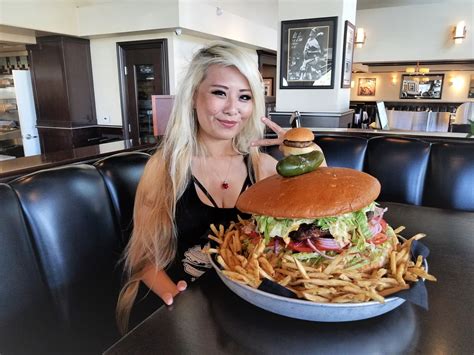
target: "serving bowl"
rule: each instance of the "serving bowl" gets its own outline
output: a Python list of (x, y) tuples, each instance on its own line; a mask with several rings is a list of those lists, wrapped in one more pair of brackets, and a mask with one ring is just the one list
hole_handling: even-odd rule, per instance
[(376, 301), (371, 301), (355, 303), (321, 303), (300, 299), (294, 299), (273, 294), (256, 289), (228, 278), (222, 271), (219, 266), (215, 263), (214, 258), (210, 255), (210, 262), (220, 278), (227, 287), (237, 295), (246, 301), (258, 307), (274, 313), (293, 318), (311, 321), (326, 322), (343, 322), (360, 320), (375, 317), (388, 312), (398, 307), (404, 303), (405, 299), (396, 296), (386, 297), (384, 303)]

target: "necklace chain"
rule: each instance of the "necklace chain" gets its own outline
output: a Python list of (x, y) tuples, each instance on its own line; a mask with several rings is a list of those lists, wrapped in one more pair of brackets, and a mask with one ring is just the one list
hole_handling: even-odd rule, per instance
[[(225, 190), (229, 189), (230, 188), (230, 184), (228, 179), (232, 164), (235, 157), (239, 155), (233, 155), (231, 156), (230, 157), (229, 162), (226, 174), (224, 179), (221, 178), (220, 174), (218, 174), (218, 170), (214, 170), (217, 172), (215, 174), (220, 181), (220, 187)], [(206, 168), (208, 165), (207, 159), (206, 158)]]
[(222, 189), (227, 190), (230, 186), (229, 181), (228, 183), (228, 178), (230, 170), (234, 156), (231, 156), (228, 167), (227, 172), (224, 179), (222, 180), (221, 187)]

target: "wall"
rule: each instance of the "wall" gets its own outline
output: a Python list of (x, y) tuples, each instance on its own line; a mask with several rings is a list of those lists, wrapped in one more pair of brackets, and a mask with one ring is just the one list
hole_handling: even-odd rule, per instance
[[(222, 15), (217, 15), (215, 7), (204, 3), (196, 4), (196, 1), (180, 1), (179, 8), (179, 26), (183, 28), (202, 33), (208, 34), (242, 43), (243, 44), (265, 49), (277, 50), (277, 29), (264, 25), (257, 21), (253, 21), (242, 16), (234, 14), (224, 8)], [(241, 5), (240, 8), (244, 9), (248, 13), (254, 13), (256, 10), (250, 2), (247, 2), (248, 6)]]
[[(250, 21), (256, 23), (278, 30), (279, 26), (278, 19), (278, 0), (238, 0), (240, 1), (232, 0), (200, 0), (200, 3), (204, 3), (214, 8), (220, 7), (225, 12), (223, 13), (229, 12), (235, 15), (245, 18)], [(188, 2), (195, 2), (197, 0), (188, 0)]]
[[(265, 49), (276, 50), (277, 24), (277, 0), (242, 0), (238, 2), (229, 0), (224, 1), (194, 0), (156, 0), (152, 1), (142, 0), (116, 0), (112, 1), (94, 0), (57, 1), (45, 0), (1, 0), (0, 5), (0, 25), (4, 25), (24, 29), (31, 29), (54, 33), (84, 37), (117, 35), (122, 33), (144, 31), (169, 31), (179, 27), (193, 31), (200, 35), (223, 38)], [(217, 17), (216, 6), (220, 6), (223, 10), (223, 14)]]
[[(400, 61), (474, 59), (474, 0), (444, 0), (436, 3), (362, 10), (357, 11), (356, 26), (366, 29), (367, 38), (364, 47), (355, 49), (354, 62), (395, 62)], [(455, 24), (462, 20), (466, 21), (467, 27), (467, 35), (462, 44), (454, 44), (451, 32)]]
[[(77, 7), (77, 17), (78, 27), (77, 34), (80, 36), (91, 36), (117, 34), (129, 32), (146, 31), (162, 29), (171, 29), (179, 26), (178, 0), (130, 1), (125, 1), (118, 0), (108, 2), (90, 1), (83, 5)], [(106, 21), (103, 20), (106, 13)]]
[[(121, 42), (145, 40), (161, 38), (168, 38), (168, 50), (172, 52), (173, 48), (172, 33), (162, 33), (127, 35), (119, 35), (101, 38), (95, 38), (90, 40), (92, 70), (93, 76), (96, 111), (98, 124), (122, 126), (121, 101), (120, 96), (119, 75), (117, 51), (117, 42)], [(174, 88), (174, 65), (172, 60), (169, 61), (170, 77), (170, 86)]]
[[(400, 99), (401, 77), (402, 73), (398, 72), (390, 73), (373, 73), (353, 74), (353, 78), (354, 86), (351, 90), (351, 101), (368, 101), (405, 102), (409, 103), (418, 102), (453, 102), (457, 103), (462, 102), (474, 102), (474, 99), (467, 99), (471, 75), (474, 75), (474, 71), (444, 71), (445, 75), (443, 85), (441, 99), (424, 100)], [(376, 87), (375, 96), (358, 96), (358, 84), (360, 78), (376, 78)], [(455, 85), (452, 84), (452, 78), (458, 78)], [(429, 72), (435, 74), (438, 72)]]
[[(279, 89), (279, 72), (277, 81), (276, 106), (276, 111), (291, 111), (298, 110), (304, 112), (345, 112), (349, 107), (349, 99), (350, 93), (349, 89), (344, 89), (340, 88), (342, 58), (344, 27), (345, 19), (355, 23), (356, 4), (356, 0), (319, 0), (315, 1), (301, 0), (297, 1), (279, 0), (279, 16), (281, 21), (306, 18), (314, 18), (338, 16), (336, 47), (336, 59), (334, 77), (334, 89)], [(278, 72), (280, 68), (280, 52), (278, 52)], [(280, 34), (278, 40), (280, 44)]]
[(0, 25), (12, 26), (24, 29), (31, 29), (71, 35), (77, 35), (77, 29), (76, 6), (74, 1), (31, 0), (0, 0)]
[[(145, 40), (164, 38), (168, 39), (168, 55), (170, 79), (170, 93), (174, 95), (179, 84), (183, 73), (191, 59), (193, 52), (212, 40), (186, 35), (176, 36), (174, 32), (156, 32), (154, 33), (127, 35), (118, 35), (109, 37), (97, 38), (91, 39), (90, 43), (96, 110), (98, 124), (105, 125), (122, 125), (121, 102), (120, 94), (118, 60), (117, 57), (117, 42), (123, 42)], [(254, 49), (241, 47), (253, 57), (256, 64), (258, 59)]]
[(10, 42), (15, 43), (32, 44), (36, 44), (36, 39), (35, 32), (31, 30), (17, 28), (8, 26), (4, 26), (0, 25), (0, 42)]

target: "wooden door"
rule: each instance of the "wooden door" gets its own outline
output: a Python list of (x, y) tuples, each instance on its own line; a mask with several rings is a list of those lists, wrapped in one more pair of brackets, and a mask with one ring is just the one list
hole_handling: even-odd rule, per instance
[(169, 78), (168, 63), (167, 42), (166, 38), (158, 40), (129, 42), (118, 43), (121, 93), (122, 95), (122, 110), (125, 139), (132, 139), (137, 142), (148, 143), (154, 143), (152, 109), (152, 95), (165, 95), (169, 94)]

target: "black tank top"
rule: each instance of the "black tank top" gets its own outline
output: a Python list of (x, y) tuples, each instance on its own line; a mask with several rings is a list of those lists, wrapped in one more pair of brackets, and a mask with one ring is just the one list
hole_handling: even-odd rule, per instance
[[(237, 214), (246, 219), (248, 216), (239, 211), (235, 208), (218, 208), (212, 197), (198, 180), (193, 176), (190, 180), (185, 191), (177, 203), (175, 217), (178, 239), (178, 245), (177, 256), (175, 262), (169, 271), (170, 276), (176, 281), (179, 279), (193, 280), (201, 275), (206, 269), (210, 267), (207, 255), (202, 253), (202, 247), (209, 241), (208, 237), (210, 224), (215, 224), (217, 227), (220, 224), (226, 225), (231, 221), (237, 221)], [(244, 161), (247, 167), (247, 177), (242, 186), (241, 193), (255, 181), (254, 172), (247, 155), (244, 155)], [(214, 207), (207, 205), (200, 200), (196, 190), (199, 187), (214, 205)]]

